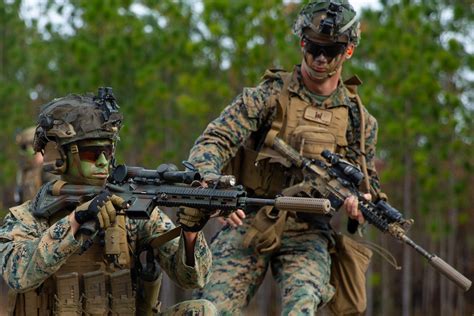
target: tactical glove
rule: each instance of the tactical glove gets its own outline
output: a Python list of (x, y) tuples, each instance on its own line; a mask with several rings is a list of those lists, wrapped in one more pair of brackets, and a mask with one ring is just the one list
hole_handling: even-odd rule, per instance
[(179, 209), (177, 214), (178, 218), (178, 222), (181, 226), (184, 231), (197, 232), (201, 230), (205, 225), (209, 219), (210, 216), (198, 209), (185, 207)]
[(98, 220), (100, 228), (105, 229), (109, 227), (115, 221), (116, 215), (117, 210), (120, 210), (123, 206), (124, 200), (120, 197), (115, 195), (111, 195), (109, 191), (103, 191), (91, 200), (77, 207), (75, 211), (75, 220), (81, 225), (87, 222), (92, 221)]

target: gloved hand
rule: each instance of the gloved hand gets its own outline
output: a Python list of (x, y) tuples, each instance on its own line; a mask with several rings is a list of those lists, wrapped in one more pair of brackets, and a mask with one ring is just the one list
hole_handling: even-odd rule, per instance
[(78, 206), (75, 210), (75, 220), (81, 225), (87, 222), (92, 221), (98, 220), (100, 228), (105, 229), (109, 227), (115, 220), (116, 216), (116, 212), (122, 208), (125, 201), (120, 197), (115, 195), (111, 195), (109, 191), (103, 191), (91, 200), (83, 204)]
[(202, 229), (210, 218), (211, 217), (198, 209), (186, 207), (181, 207), (177, 214), (178, 218), (178, 222), (181, 226), (184, 231), (195, 232), (202, 230)]

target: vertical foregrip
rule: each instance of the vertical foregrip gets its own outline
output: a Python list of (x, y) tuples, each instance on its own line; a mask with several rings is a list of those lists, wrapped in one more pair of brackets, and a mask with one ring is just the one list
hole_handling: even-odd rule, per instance
[(293, 197), (278, 197), (275, 201), (275, 207), (280, 210), (294, 211), (299, 212), (305, 212), (321, 214), (328, 214), (331, 206), (329, 200), (325, 199), (315, 198)]
[(457, 285), (465, 291), (468, 291), (472, 284), (472, 282), (450, 265), (440, 258), (434, 255), (429, 261), (432, 266), (447, 277)]

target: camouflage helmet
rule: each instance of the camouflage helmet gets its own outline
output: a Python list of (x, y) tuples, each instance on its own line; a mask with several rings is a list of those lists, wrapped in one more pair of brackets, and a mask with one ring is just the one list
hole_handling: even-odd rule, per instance
[(37, 152), (42, 151), (48, 142), (54, 142), (59, 145), (62, 146), (85, 139), (109, 139), (115, 142), (118, 138), (118, 133), (121, 126), (123, 117), (118, 111), (119, 107), (116, 102), (111, 88), (99, 88), (99, 93), (97, 97), (90, 94), (82, 95), (72, 94), (62, 98), (55, 99), (48, 103), (42, 106), (38, 120), (38, 125), (36, 129), (34, 145)]
[(357, 46), (360, 39), (360, 24), (358, 20), (354, 9), (347, 0), (321, 0), (317, 1), (313, 1), (303, 7), (296, 20), (293, 26), (293, 33), (300, 38), (306, 37), (311, 40), (329, 40), (335, 42), (352, 43)]

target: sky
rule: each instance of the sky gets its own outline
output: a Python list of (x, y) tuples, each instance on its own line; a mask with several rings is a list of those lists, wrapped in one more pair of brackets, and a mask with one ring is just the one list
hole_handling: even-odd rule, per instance
[(360, 14), (361, 8), (364, 7), (378, 8), (379, 6), (379, 1), (377, 0), (349, 0), (349, 1), (354, 8), (358, 14)]

